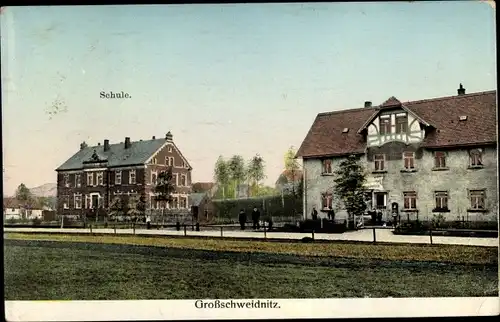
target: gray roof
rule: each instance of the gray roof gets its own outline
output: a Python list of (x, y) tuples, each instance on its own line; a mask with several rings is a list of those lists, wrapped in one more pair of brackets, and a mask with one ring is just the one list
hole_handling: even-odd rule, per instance
[(206, 194), (207, 193), (194, 193), (190, 194), (191, 201), (191, 205), (194, 206), (199, 206)]
[(55, 171), (68, 170), (74, 170), (83, 168), (83, 162), (92, 160), (94, 150), (100, 159), (107, 160), (106, 167), (115, 167), (132, 165), (143, 164), (159, 149), (166, 143), (166, 138), (161, 139), (159, 139), (131, 142), (131, 146), (127, 149), (124, 148), (124, 143), (110, 144), (108, 151), (104, 151), (104, 146), (102, 145), (87, 147), (79, 151), (75, 154), (59, 167)]

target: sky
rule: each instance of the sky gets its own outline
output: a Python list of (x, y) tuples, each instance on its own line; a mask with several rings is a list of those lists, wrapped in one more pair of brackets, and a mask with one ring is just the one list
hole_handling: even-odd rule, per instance
[[(3, 179), (4, 194), (12, 195), (20, 182), (32, 187), (57, 181), (55, 169), (77, 152), (82, 140), (93, 146), (107, 138), (112, 143), (122, 142), (129, 136), (132, 141), (162, 137), (171, 130), (176, 144), (193, 167), (193, 181), (212, 181), (214, 163), (220, 155), (228, 158), (238, 153), (247, 160), (259, 153), (266, 163), (266, 184), (273, 185), (284, 167), (283, 155), (289, 147), (299, 148), (317, 114), (323, 112), (362, 107), (366, 100), (377, 106), (392, 95), (403, 101), (454, 95), (462, 82), (468, 93), (496, 89), (495, 18), (493, 9), (486, 2), (445, 2), (405, 2), (274, 4), (224, 4), (37, 7), (6, 7), (1, 12)], [(130, 99), (100, 99), (100, 91), (129, 92)]]

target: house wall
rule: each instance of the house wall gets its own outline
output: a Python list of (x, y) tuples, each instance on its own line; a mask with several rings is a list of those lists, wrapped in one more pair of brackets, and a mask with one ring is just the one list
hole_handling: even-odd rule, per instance
[[(397, 201), (400, 211), (403, 207), (403, 191), (415, 191), (417, 195), (417, 203), (419, 220), (431, 220), (435, 206), (434, 191), (448, 191), (448, 199), (449, 213), (443, 213), (445, 219), (451, 221), (461, 219), (472, 221), (497, 221), (498, 206), (497, 193), (497, 166), (496, 147), (483, 147), (483, 169), (469, 169), (469, 154), (467, 149), (448, 150), (446, 161), (448, 170), (434, 171), (434, 152), (414, 146), (408, 146), (407, 149), (418, 151), (415, 162), (416, 172), (402, 172), (403, 164), (401, 149), (400, 145), (392, 145), (396, 151), (393, 156), (401, 155), (401, 158), (388, 158), (385, 163), (386, 173), (373, 173), (374, 165), (371, 158), (373, 151), (367, 150), (367, 154), (361, 157), (361, 161), (366, 171), (368, 181), (374, 179), (379, 181), (388, 195), (387, 205)], [(322, 163), (320, 159), (305, 159), (304, 163), (305, 177), (304, 211), (309, 219), (313, 205), (319, 210), (321, 209), (321, 193), (331, 192), (334, 185), (334, 175), (322, 175)], [(470, 205), (468, 190), (475, 190), (486, 189), (486, 212), (468, 212)], [(334, 201), (334, 208), (336, 212), (336, 218), (341, 219), (347, 218), (347, 213)], [(332, 169), (336, 172), (343, 157), (332, 158)], [(407, 213), (401, 212), (401, 220), (407, 219)], [(416, 219), (416, 213), (411, 212), (410, 220)], [(326, 217), (325, 213), (320, 212), (320, 217)]]
[[(174, 196), (176, 198), (187, 198), (187, 205), (186, 209), (190, 209), (190, 202), (189, 195), (192, 191), (192, 181), (191, 170), (188, 165), (188, 163), (177, 148), (173, 143), (169, 143), (151, 158), (150, 162), (146, 165), (145, 178), (145, 191), (148, 196), (148, 208), (151, 207), (151, 198), (154, 194), (154, 189), (155, 185), (152, 181), (152, 176), (154, 172), (157, 177), (160, 172), (167, 170), (168, 165), (170, 165), (169, 158), (173, 158), (173, 163), (172, 174), (176, 177), (174, 177), (176, 189)], [(182, 185), (181, 175), (186, 177), (186, 184)]]
[[(367, 147), (376, 146), (380, 146), (388, 142), (392, 142), (396, 141), (404, 143), (419, 143), (424, 139), (425, 131), (421, 127), (419, 121), (412, 114), (400, 109), (380, 113), (368, 127), (367, 140)], [(396, 114), (406, 114), (408, 118), (408, 133), (396, 133)], [(380, 118), (385, 116), (390, 118), (391, 122), (391, 133), (383, 135), (380, 134)]]
[[(85, 169), (72, 171), (62, 171), (57, 174), (57, 214), (76, 216), (94, 215), (93, 210), (86, 208), (85, 197), (94, 194), (98, 194), (101, 198), (101, 211), (109, 207), (110, 202), (117, 196), (129, 193), (131, 194), (146, 195), (147, 208), (151, 207), (150, 199), (154, 186), (151, 181), (153, 171), (159, 173), (165, 170), (168, 162), (168, 157), (174, 157), (173, 173), (179, 176), (174, 197), (183, 198), (187, 198), (187, 207), (184, 209), (190, 209), (190, 204), (189, 195), (191, 192), (191, 170), (187, 165), (187, 160), (185, 160), (173, 142), (172, 142), (152, 156), (146, 165), (106, 168), (101, 166), (98, 168), (89, 166)], [(82, 193), (82, 209), (75, 209), (74, 193)], [(103, 172), (103, 181), (102, 185), (97, 185), (96, 172)], [(133, 184), (129, 182), (130, 174), (131, 170), (136, 172), (136, 182)], [(64, 196), (69, 196), (69, 209), (63, 209)], [(92, 173), (93, 177), (93, 185), (87, 185), (87, 173)], [(121, 171), (121, 183), (116, 185), (116, 173)], [(76, 174), (81, 176), (81, 186), (76, 186)], [(186, 175), (186, 185), (180, 186), (181, 181), (180, 176)], [(65, 186), (65, 175), (69, 175), (69, 185)]]

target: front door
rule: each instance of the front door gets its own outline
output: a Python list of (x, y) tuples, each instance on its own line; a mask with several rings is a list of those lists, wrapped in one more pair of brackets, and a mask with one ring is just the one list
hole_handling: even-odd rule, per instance
[(375, 205), (376, 209), (386, 209), (387, 205), (387, 193), (383, 192), (376, 192), (375, 195)]

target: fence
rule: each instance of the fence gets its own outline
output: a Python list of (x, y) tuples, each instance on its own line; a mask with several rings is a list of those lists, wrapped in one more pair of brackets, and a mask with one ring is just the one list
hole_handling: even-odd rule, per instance
[(233, 223), (238, 221), (239, 212), (243, 209), (246, 213), (248, 218), (251, 216), (251, 212), (254, 207), (257, 207), (261, 213), (261, 218), (264, 220), (272, 219), (273, 222), (294, 222), (302, 219), (302, 198), (291, 195), (279, 195), (275, 196), (258, 197), (250, 198), (218, 200), (212, 200), (214, 212), (214, 223)]

